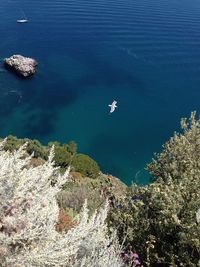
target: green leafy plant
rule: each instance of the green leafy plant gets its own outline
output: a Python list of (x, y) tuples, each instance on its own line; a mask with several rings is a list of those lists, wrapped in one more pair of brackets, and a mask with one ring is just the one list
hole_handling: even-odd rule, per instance
[(56, 166), (59, 166), (63, 168), (68, 166), (71, 160), (71, 155), (67, 150), (67, 146), (55, 146), (55, 158), (54, 158)]
[(143, 187), (133, 185), (131, 189), (124, 198), (114, 202), (112, 206), (112, 210), (110, 214), (110, 226), (118, 228), (118, 235), (121, 239), (121, 243), (126, 236), (126, 244), (130, 243), (137, 252), (141, 255), (143, 263), (147, 266), (200, 266), (200, 225), (197, 219), (200, 205), (200, 120), (195, 120), (195, 112), (192, 112), (189, 120), (182, 119), (181, 124), (183, 131), (181, 134), (175, 133), (173, 137), (163, 146), (163, 150), (160, 154), (156, 154), (154, 159), (147, 167), (154, 178), (154, 182), (147, 186)]
[(98, 165), (93, 159), (88, 156), (84, 154), (76, 154), (73, 159), (72, 162), (72, 166), (78, 171), (84, 175), (92, 178), (96, 178), (99, 175), (100, 169)]

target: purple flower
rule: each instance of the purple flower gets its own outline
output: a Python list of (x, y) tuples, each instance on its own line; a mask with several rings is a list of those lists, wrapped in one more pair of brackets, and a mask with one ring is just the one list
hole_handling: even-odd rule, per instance
[(123, 255), (128, 258), (129, 258), (129, 255), (126, 253)]
[(133, 253), (132, 256), (134, 259), (139, 259), (139, 255), (137, 253)]
[(140, 261), (137, 259), (135, 259), (134, 262), (135, 265), (140, 265)]

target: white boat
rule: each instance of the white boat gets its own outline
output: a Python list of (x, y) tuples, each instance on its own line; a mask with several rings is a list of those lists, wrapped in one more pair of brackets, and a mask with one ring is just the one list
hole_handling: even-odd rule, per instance
[(18, 23), (27, 23), (28, 21), (28, 19), (27, 19), (25, 14), (23, 10), (21, 10), (22, 14), (23, 14), (23, 18), (22, 19), (18, 19), (17, 22)]
[(27, 23), (29, 21), (26, 19), (21, 19), (17, 20), (17, 23)]

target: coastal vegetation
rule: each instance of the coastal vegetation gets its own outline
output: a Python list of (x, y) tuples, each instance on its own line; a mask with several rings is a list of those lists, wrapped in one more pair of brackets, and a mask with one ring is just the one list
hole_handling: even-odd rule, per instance
[(18, 139), (17, 137), (11, 135), (7, 137), (7, 141), (4, 147), (5, 150), (13, 151), (18, 148), (25, 143), (27, 143), (26, 150), (30, 156), (33, 152), (33, 157), (39, 161), (47, 160), (49, 152), (52, 146), (54, 146), (54, 158), (55, 166), (59, 167), (64, 170), (70, 165), (73, 170), (78, 171), (85, 176), (93, 178), (97, 177), (100, 171), (98, 164), (91, 158), (87, 155), (83, 154), (77, 154), (77, 144), (73, 141), (71, 141), (67, 144), (62, 144), (56, 141), (52, 142), (49, 142), (47, 146), (42, 145), (38, 140), (33, 140), (26, 138), (22, 139)]
[[(31, 157), (26, 154), (25, 145), (13, 152), (3, 150), (3, 143), (1, 143), (0, 156), (0, 193), (1, 197), (0, 206), (0, 264), (2, 267), (35, 266), (81, 266), (85, 267), (94, 266), (108, 266), (117, 267), (122, 266), (122, 260), (120, 257), (120, 248), (115, 235), (109, 236), (106, 221), (108, 209), (108, 202), (104, 203), (104, 208), (94, 213), (89, 217), (88, 213), (87, 202), (84, 203), (82, 210), (76, 220), (76, 223), (70, 224), (71, 228), (67, 232), (63, 230), (63, 213), (59, 209), (56, 197), (62, 186), (68, 178), (70, 169), (68, 168), (62, 176), (55, 167), (53, 162), (54, 152), (52, 147), (47, 161), (36, 167), (31, 166)], [(62, 219), (59, 226), (58, 219)], [(52, 178), (54, 182), (52, 186)]]
[(88, 177), (95, 178), (99, 175), (100, 170), (98, 164), (92, 159), (88, 156), (83, 154), (76, 154), (72, 161), (72, 167), (73, 165), (75, 169), (83, 174)]
[[(0, 231), (0, 255), (2, 266), (27, 266), (123, 266), (200, 266), (200, 120), (195, 118), (196, 114), (192, 112), (190, 118), (181, 120), (182, 133), (175, 133), (167, 143), (163, 145), (163, 151), (155, 156), (151, 163), (146, 167), (152, 176), (151, 184), (144, 186), (134, 184), (129, 187), (113, 176), (102, 173), (97, 163), (87, 155), (79, 153), (76, 143), (62, 144), (58, 142), (51, 142), (45, 147), (38, 140), (22, 139), (10, 136), (1, 144), (0, 159), (1, 206)], [(88, 204), (84, 204), (86, 198)], [(32, 214), (37, 214), (36, 218)]]
[(163, 146), (163, 150), (160, 154), (156, 154), (154, 160), (146, 167), (155, 179), (152, 183), (144, 187), (133, 185), (124, 197), (115, 201), (110, 213), (109, 223), (111, 227), (117, 229), (121, 243), (126, 236), (125, 244), (127, 248), (131, 247), (134, 250), (139, 252), (145, 266), (200, 266), (200, 222), (198, 218), (198, 214), (200, 206), (200, 120), (195, 120), (195, 112), (192, 112), (189, 120), (182, 119), (181, 124), (183, 132), (181, 134), (175, 133), (173, 137)]

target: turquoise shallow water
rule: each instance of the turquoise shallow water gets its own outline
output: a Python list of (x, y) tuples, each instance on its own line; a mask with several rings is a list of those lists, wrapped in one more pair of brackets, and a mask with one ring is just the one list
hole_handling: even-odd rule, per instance
[[(147, 183), (149, 178), (144, 169), (145, 165), (151, 160), (154, 152), (159, 152), (163, 143), (172, 135), (174, 130), (178, 130), (181, 117), (189, 116), (190, 111), (195, 110), (199, 113), (200, 92), (200, 3), (196, 0), (187, 1), (165, 0), (100, 0), (60, 0), (56, 1), (48, 0), (1, 0), (0, 7), (1, 22), (0, 27), (1, 36), (0, 49), (0, 59), (18, 53), (36, 58), (39, 63), (38, 73), (30, 80), (22, 80), (0, 67), (0, 136), (5, 136), (9, 134), (25, 137), (36, 138), (45, 143), (51, 140), (66, 142), (73, 140), (78, 143), (79, 151), (89, 154), (98, 162), (105, 173), (111, 173), (129, 184), (133, 181), (141, 183)], [(29, 20), (28, 24), (20, 25), (15, 22), (21, 15), (22, 8)], [(118, 101), (118, 109), (110, 116), (108, 106), (114, 99)]]

